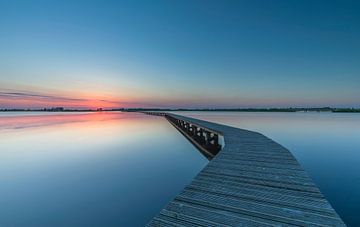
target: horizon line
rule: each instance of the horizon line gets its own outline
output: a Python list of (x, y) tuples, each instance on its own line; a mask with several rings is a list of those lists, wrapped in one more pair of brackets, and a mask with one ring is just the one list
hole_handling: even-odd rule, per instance
[(245, 107), (223, 108), (219, 107), (213, 108), (168, 108), (146, 107), (147, 108), (141, 107), (135, 107), (129, 108), (125, 107), (113, 108), (67, 108), (63, 107), (39, 108), (0, 108), (0, 111), (51, 111), (55, 112), (70, 111), (145, 111), (150, 110), (155, 111), (153, 110), (160, 111), (235, 111), (239, 111), (246, 110), (244, 111), (255, 110), (287, 110), (289, 111), (314, 110), (330, 111), (335, 110), (360, 110), (360, 107), (340, 107), (320, 106), (318, 107)]

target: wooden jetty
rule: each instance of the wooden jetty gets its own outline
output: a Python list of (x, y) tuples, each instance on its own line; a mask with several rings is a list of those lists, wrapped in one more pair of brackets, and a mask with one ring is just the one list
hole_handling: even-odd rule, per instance
[(147, 114), (163, 116), (172, 124), (210, 160), (207, 166), (155, 217), (151, 220), (148, 226), (346, 226), (342, 220), (294, 157), (288, 150), (279, 144), (259, 133), (200, 120), (173, 114), (152, 112)]

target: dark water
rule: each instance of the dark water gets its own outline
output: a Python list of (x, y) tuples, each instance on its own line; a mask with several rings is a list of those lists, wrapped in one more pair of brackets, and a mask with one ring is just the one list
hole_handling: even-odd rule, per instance
[(207, 160), (163, 118), (132, 113), (71, 113), (67, 114), (25, 113), (0, 113), (0, 226), (143, 226), (207, 164)]
[(349, 226), (360, 226), (360, 114), (356, 113), (265, 113), (228, 112), (177, 112), (177, 114), (181, 114), (197, 118), (260, 132), (280, 143), (291, 151), (316, 183), (338, 213)]

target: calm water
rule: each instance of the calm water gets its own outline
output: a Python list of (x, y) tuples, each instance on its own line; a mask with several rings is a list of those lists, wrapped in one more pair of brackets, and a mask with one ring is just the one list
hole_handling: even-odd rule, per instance
[(260, 132), (273, 139), (283, 145), (291, 151), (306, 170), (346, 223), (350, 226), (360, 226), (360, 114), (343, 113), (265, 113), (219, 112), (177, 112), (177, 114), (181, 114), (197, 118)]
[(122, 113), (70, 113), (66, 114), (52, 113), (0, 113), (0, 226), (143, 226), (207, 164), (207, 160), (163, 118), (133, 113)]
[[(207, 164), (206, 159), (163, 118), (133, 113), (70, 113), (66, 114), (50, 113), (0, 113), (0, 226), (143, 226)], [(357, 226), (360, 222), (360, 114), (308, 113), (246, 113), (224, 112), (177, 112), (185, 115), (261, 132), (290, 149), (317, 184), (328, 199), (349, 226)]]

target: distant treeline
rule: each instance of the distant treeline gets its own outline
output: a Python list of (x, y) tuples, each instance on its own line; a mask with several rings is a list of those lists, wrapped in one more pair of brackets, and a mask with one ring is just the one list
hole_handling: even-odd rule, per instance
[(88, 109), (84, 110), (76, 109), (66, 109), (62, 107), (52, 107), (54, 108), (30, 109), (0, 109), (1, 112), (8, 111), (32, 111), (55, 112), (83, 112), (106, 111), (121, 111), (132, 112), (155, 111), (213, 111), (236, 112), (324, 112), (347, 113), (360, 113), (360, 108), (333, 108), (329, 107), (313, 108), (190, 108), (179, 108), (175, 109), (171, 108), (128, 108), (104, 109), (100, 108), (95, 110)]
[(66, 109), (62, 107), (53, 107), (55, 108), (51, 108), (33, 109), (28, 109), (10, 108), (0, 109), (1, 112), (25, 112), (29, 111), (36, 112), (85, 112), (94, 111), (96, 110), (86, 109), (81, 109), (83, 110), (75, 109)]
[(360, 113), (360, 109), (350, 108), (335, 108), (337, 109), (333, 109), (332, 112), (347, 113), (347, 112), (349, 113), (353, 113), (355, 112)]

